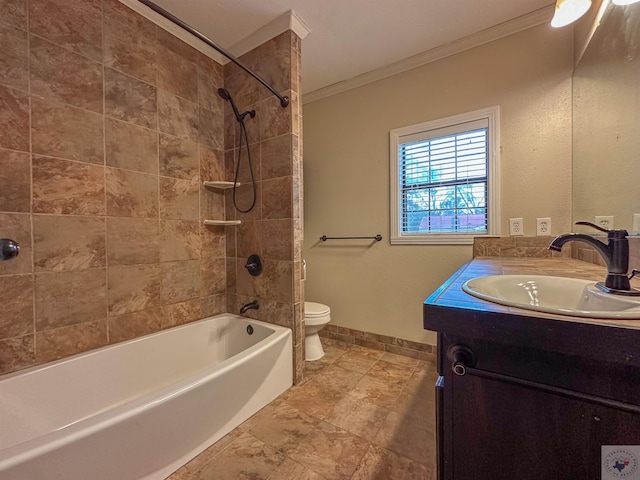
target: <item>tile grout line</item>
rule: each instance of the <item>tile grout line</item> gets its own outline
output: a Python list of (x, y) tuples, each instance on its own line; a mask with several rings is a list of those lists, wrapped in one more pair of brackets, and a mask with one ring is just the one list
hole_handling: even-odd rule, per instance
[(29, 159), (30, 177), (29, 216), (31, 251), (31, 258), (30, 258), (32, 289), (32, 313), (33, 357), (32, 361), (34, 365), (37, 363), (37, 348), (36, 337), (37, 323), (36, 316), (37, 312), (36, 291), (35, 252), (34, 218), (33, 213), (33, 118), (31, 94), (31, 31), (29, 5), (31, 0), (25, 2), (26, 7), (27, 35), (27, 87), (29, 106)]
[(105, 295), (105, 302), (106, 344), (110, 345), (111, 329), (109, 311), (109, 244), (108, 240), (109, 232), (108, 210), (107, 205), (108, 200), (107, 189), (107, 151), (106, 128), (107, 115), (106, 114), (106, 95), (105, 66), (105, 15), (103, 2), (101, 4), (101, 16), (102, 24), (101, 47), (102, 57), (101, 61), (103, 89), (102, 96), (102, 116), (103, 123), (102, 127), (103, 139), (103, 175), (104, 207), (105, 243)]

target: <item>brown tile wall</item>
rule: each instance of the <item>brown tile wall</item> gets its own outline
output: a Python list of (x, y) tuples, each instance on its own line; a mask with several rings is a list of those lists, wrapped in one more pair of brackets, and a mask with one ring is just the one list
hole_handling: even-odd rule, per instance
[[(572, 244), (571, 257), (590, 263), (602, 266), (606, 266), (604, 261), (597, 251), (587, 244), (579, 243)], [(629, 271), (636, 269), (640, 270), (640, 237), (634, 236), (629, 238)], [(602, 240), (606, 242), (606, 238)]]
[[(547, 248), (553, 237), (495, 237), (474, 238), (473, 256), (518, 257), (534, 257), (538, 258), (555, 257), (573, 258), (605, 267), (603, 259), (593, 248), (586, 244), (573, 242), (564, 246), (562, 252), (551, 252)], [(630, 257), (629, 262), (629, 270), (640, 269), (640, 236), (631, 236), (629, 240)], [(606, 238), (602, 238), (606, 243)]]
[(485, 256), (500, 257), (523, 257), (540, 258), (563, 257), (570, 257), (570, 252), (565, 247), (562, 252), (554, 252), (547, 249), (553, 237), (523, 237), (475, 237), (473, 247), (473, 257)]
[[(224, 146), (233, 125), (224, 115), (225, 104), (215, 92), (225, 83), (223, 67), (114, 0), (13, 0), (0, 3), (0, 202), (0, 237), (14, 238), (22, 247), (19, 258), (0, 264), (0, 289), (5, 299), (0, 315), (0, 373), (5, 373), (227, 311), (227, 285), (246, 284), (239, 253), (254, 252), (251, 243), (259, 238), (266, 271), (259, 284), (263, 318), (295, 328), (298, 359), (300, 355), (302, 294), (299, 279), (301, 228), (300, 132), (298, 91), (299, 41), (286, 35), (253, 52), (256, 65), (268, 81), (282, 80), (278, 87), (294, 98), (291, 109), (281, 109), (254, 83), (227, 69), (229, 85), (240, 106), (254, 106), (259, 114), (249, 134), (256, 144), (260, 193), (257, 210), (242, 220), (250, 220), (236, 231), (204, 226), (201, 220), (225, 218), (225, 193), (202, 188), (201, 180), (229, 178)], [(229, 311), (237, 311), (237, 304), (255, 294), (248, 286), (231, 296)]]
[[(229, 310), (237, 312), (242, 305), (258, 299), (260, 303), (259, 310), (249, 310), (246, 316), (292, 328), (294, 337), (294, 370), (296, 383), (302, 381), (304, 373), (304, 304), (303, 283), (301, 279), (303, 230), (302, 225), (302, 119), (299, 93), (300, 77), (301, 42), (297, 35), (289, 30), (246, 54), (240, 58), (247, 66), (260, 75), (283, 95), (290, 96), (290, 107), (282, 108), (278, 99), (234, 64), (228, 63), (224, 69), (224, 83), (241, 111), (256, 110), (255, 118), (245, 117), (256, 186), (255, 208), (247, 213), (237, 212), (233, 207), (232, 190), (226, 190), (226, 218), (242, 220), (242, 225), (226, 228), (227, 250), (227, 285)], [(241, 132), (228, 103), (225, 106), (225, 178), (231, 182), (234, 178)], [(240, 209), (247, 210), (254, 198), (245, 150), (243, 147), (238, 180), (243, 184), (236, 192), (236, 200)], [(260, 276), (252, 277), (244, 267), (250, 254), (257, 254), (263, 259), (264, 271)]]

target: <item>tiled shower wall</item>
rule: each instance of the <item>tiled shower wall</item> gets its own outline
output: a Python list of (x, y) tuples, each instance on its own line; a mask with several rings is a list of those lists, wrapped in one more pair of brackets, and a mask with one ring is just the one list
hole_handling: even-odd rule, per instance
[(203, 189), (201, 180), (226, 178), (224, 104), (215, 91), (224, 84), (223, 67), (119, 3), (115, 0), (0, 0), (0, 149), (0, 237), (11, 237), (23, 246), (18, 259), (0, 263), (0, 290), (4, 299), (0, 315), (0, 374), (138, 336), (227, 310), (226, 235), (223, 227), (203, 227), (203, 219), (225, 217), (225, 193)]
[[(283, 95), (290, 97), (290, 106), (282, 109), (278, 99), (234, 64), (225, 65), (225, 85), (242, 111), (256, 110), (255, 118), (245, 117), (257, 194), (255, 207), (250, 213), (239, 213), (233, 207), (232, 191), (226, 191), (226, 218), (242, 220), (242, 224), (236, 227), (227, 227), (227, 267), (228, 305), (230, 311), (238, 311), (241, 305), (258, 298), (260, 309), (247, 311), (247, 316), (293, 329), (295, 377), (297, 382), (302, 381), (304, 369), (304, 313), (303, 282), (301, 278), (301, 254), (303, 238), (302, 217), (302, 119), (299, 97), (301, 46), (300, 38), (289, 30), (239, 58), (248, 66), (260, 75)], [(233, 180), (241, 132), (227, 104), (225, 120), (225, 156), (228, 180)], [(246, 210), (253, 202), (253, 188), (244, 147), (238, 179), (243, 185), (236, 191), (236, 199), (239, 209)], [(261, 276), (251, 277), (244, 266), (250, 254), (258, 254), (263, 260), (264, 270)]]
[(224, 234), (205, 230), (200, 221), (211, 211), (224, 211), (223, 196), (200, 189), (200, 178), (223, 168), (223, 104), (214, 92), (223, 82), (223, 67), (114, 0), (40, 0), (2, 2), (0, 68), (0, 119), (0, 236), (13, 238), (23, 246), (18, 259), (0, 263), (0, 289), (5, 299), (0, 314), (0, 371), (4, 372), (59, 358), (221, 312), (226, 310)]

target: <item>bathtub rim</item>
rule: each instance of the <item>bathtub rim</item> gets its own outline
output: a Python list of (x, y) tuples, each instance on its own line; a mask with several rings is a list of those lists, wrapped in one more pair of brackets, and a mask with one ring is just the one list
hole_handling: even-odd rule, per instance
[[(70, 363), (78, 360), (79, 358), (93, 356), (98, 354), (104, 351), (133, 344), (151, 338), (180, 330), (206, 322), (216, 318), (229, 317), (242, 321), (258, 324), (275, 331), (282, 329), (291, 331), (290, 328), (257, 320), (231, 313), (221, 313), (190, 322), (153, 332), (137, 337), (106, 345), (58, 359), (24, 368), (16, 371), (0, 374), (0, 384), (4, 381), (23, 375), (27, 376), (39, 371), (43, 371), (65, 363)], [(272, 333), (266, 338), (271, 338)]]
[(163, 403), (180, 394), (194, 389), (227, 372), (237, 365), (248, 362), (275, 344), (281, 341), (292, 341), (292, 332), (289, 328), (228, 313), (223, 313), (139, 337), (85, 352), (9, 374), (0, 380), (48, 369), (111, 349), (121, 348), (152, 337), (166, 334), (217, 318), (229, 317), (234, 321), (241, 321), (247, 325), (258, 324), (273, 331), (266, 338), (217, 364), (212, 371), (205, 374), (206, 366), (191, 375), (179, 381), (130, 400), (113, 408), (109, 408), (89, 417), (85, 417), (45, 434), (0, 450), (0, 471), (49, 452), (80, 439), (102, 428), (107, 428), (132, 418), (156, 404)]

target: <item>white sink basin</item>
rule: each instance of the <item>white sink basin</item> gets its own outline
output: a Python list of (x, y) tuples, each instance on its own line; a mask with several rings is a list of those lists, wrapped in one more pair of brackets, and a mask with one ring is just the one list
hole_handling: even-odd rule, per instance
[(640, 298), (609, 294), (598, 289), (593, 281), (559, 277), (527, 275), (496, 275), (474, 278), (464, 283), (462, 287), (465, 292), (481, 299), (504, 305), (542, 312), (582, 317), (640, 319)]

